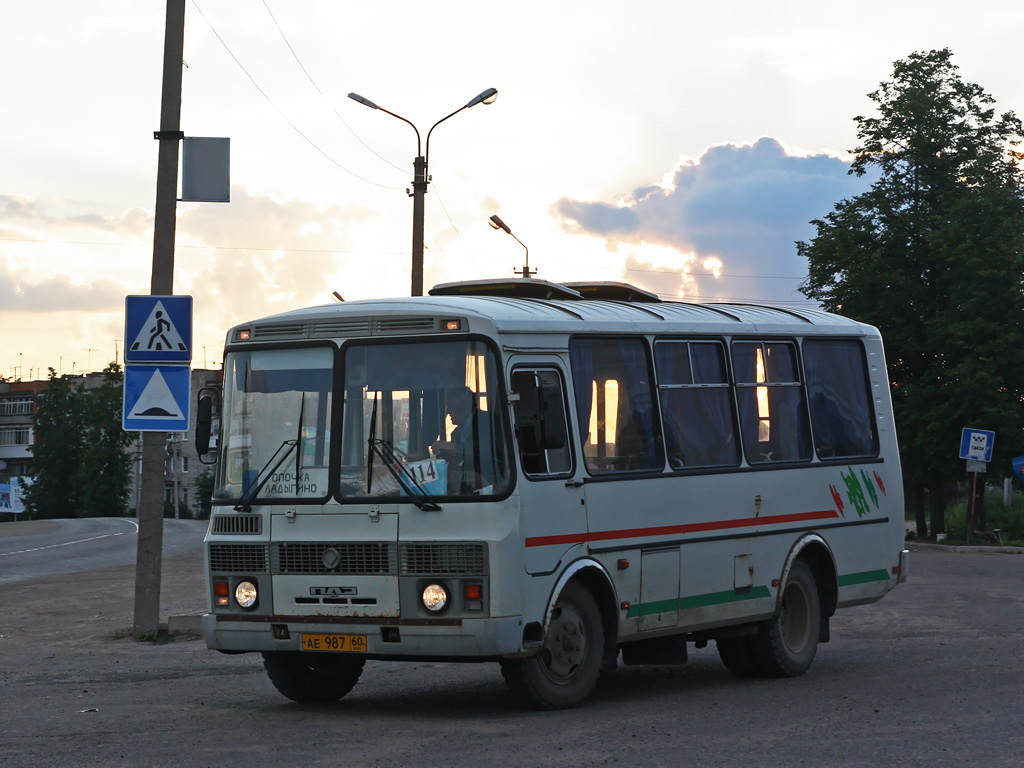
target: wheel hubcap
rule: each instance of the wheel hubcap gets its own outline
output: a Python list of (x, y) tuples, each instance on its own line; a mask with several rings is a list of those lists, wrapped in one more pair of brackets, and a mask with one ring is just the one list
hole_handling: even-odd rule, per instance
[(564, 681), (573, 676), (584, 661), (586, 654), (586, 639), (581, 618), (573, 609), (562, 606), (556, 609), (553, 615), (544, 649), (545, 668), (549, 676), (556, 681)]

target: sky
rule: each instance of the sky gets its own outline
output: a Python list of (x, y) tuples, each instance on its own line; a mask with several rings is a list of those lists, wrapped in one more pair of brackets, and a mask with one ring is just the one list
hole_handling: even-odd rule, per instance
[[(814, 237), (810, 222), (870, 183), (847, 173), (856, 138), (855, 116), (874, 114), (868, 94), (891, 75), (893, 62), (914, 52), (949, 47), (965, 81), (981, 84), (1002, 109), (1024, 114), (1019, 42), (1024, 36), (1024, 5), (1002, 1), (904, 0), (717, 2), (571, 0), (515, 3), (300, 0), (187, 0), (181, 126), (185, 135), (231, 138), (231, 202), (178, 204), (174, 293), (194, 296), (193, 367), (219, 366), (226, 330), (241, 321), (330, 301), (335, 290), (347, 300), (408, 295), (412, 228), (411, 178), (417, 138), (410, 125), (346, 98), (353, 91), (415, 123), (424, 139), (431, 126), (488, 87), (498, 88), (498, 99), (455, 114), (431, 134), (426, 212), (425, 286), (462, 279), (509, 277), (524, 265), (524, 247), (486, 221), (497, 213), (529, 250), (529, 263), (543, 280), (624, 280), (672, 299), (800, 304), (807, 267), (793, 243)], [(152, 251), (165, 6), (164, 0), (39, 0), (29, 3), (0, 0), (0, 352), (0, 375), (25, 379), (97, 369), (124, 355), (124, 296), (149, 293)]]

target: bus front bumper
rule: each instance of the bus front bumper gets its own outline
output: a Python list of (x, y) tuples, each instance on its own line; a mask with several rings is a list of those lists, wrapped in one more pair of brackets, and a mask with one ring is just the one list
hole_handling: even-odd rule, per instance
[(480, 619), (420, 620), (380, 619), (376, 621), (337, 621), (323, 622), (311, 617), (261, 616), (244, 617), (208, 613), (203, 616), (204, 635), (208, 648), (228, 652), (301, 651), (302, 635), (348, 636), (365, 639), (365, 654), (370, 657), (494, 658), (522, 652), (523, 621), (519, 616)]

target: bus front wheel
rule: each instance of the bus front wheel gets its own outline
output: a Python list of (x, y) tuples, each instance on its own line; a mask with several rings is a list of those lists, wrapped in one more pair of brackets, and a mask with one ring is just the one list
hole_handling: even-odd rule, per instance
[(529, 706), (544, 710), (564, 709), (577, 706), (593, 691), (601, 674), (604, 645), (604, 629), (599, 608), (593, 595), (579, 583), (571, 582), (561, 592), (555, 603), (543, 645), (537, 654), (526, 659), (503, 660), (501, 664), (502, 673), (507, 685), (518, 698)]
[(809, 669), (814, 658), (818, 644), (821, 616), (820, 599), (813, 572), (803, 560), (797, 559), (792, 564), (783, 591), (779, 609), (774, 618), (761, 625), (758, 634), (748, 639), (750, 651), (760, 673), (769, 677), (793, 677), (801, 675)]
[(263, 656), (264, 666), (272, 683), (281, 694), (295, 702), (304, 703), (331, 703), (345, 696), (356, 684), (363, 670), (365, 659), (351, 655), (293, 652), (265, 652)]

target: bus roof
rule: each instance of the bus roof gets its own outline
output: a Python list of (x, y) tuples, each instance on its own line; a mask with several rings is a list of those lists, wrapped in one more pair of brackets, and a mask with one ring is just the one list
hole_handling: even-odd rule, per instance
[[(516, 294), (515, 281), (503, 280), (448, 284), (434, 288), (429, 296), (348, 301), (290, 311), (237, 326), (228, 333), (228, 342), (239, 341), (238, 330), (250, 329), (249, 342), (310, 338), (415, 335), (440, 331), (439, 320), (466, 318), (472, 326), (490, 325), (497, 334), (602, 332), (666, 334), (692, 333), (729, 335), (739, 333), (879, 335), (876, 329), (845, 317), (810, 308), (747, 304), (697, 303), (659, 300), (648, 292), (620, 283), (572, 283), (572, 288), (548, 282), (556, 290), (545, 290), (538, 280), (522, 281), (523, 292)], [(602, 298), (605, 294), (625, 298)]]

